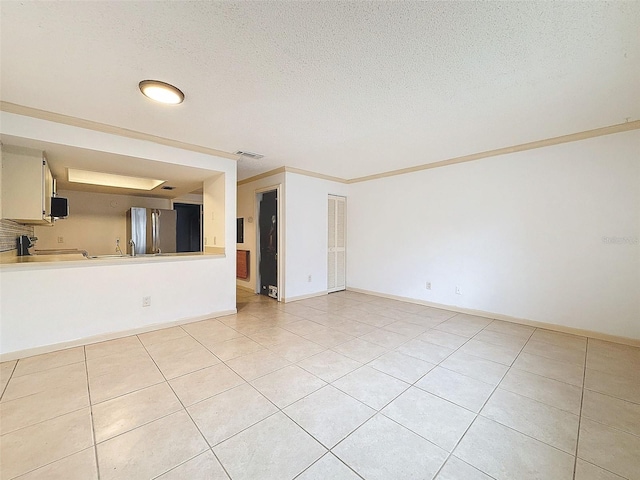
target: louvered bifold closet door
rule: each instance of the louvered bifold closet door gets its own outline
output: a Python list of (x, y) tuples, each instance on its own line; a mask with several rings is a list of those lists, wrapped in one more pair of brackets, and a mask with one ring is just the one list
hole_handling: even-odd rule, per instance
[(328, 201), (328, 291), (334, 291), (336, 284), (336, 254), (335, 250), (336, 238), (336, 201), (334, 197), (329, 196)]
[(336, 217), (336, 244), (335, 248), (336, 254), (336, 289), (344, 290), (346, 286), (346, 233), (345, 231), (346, 227), (345, 223), (346, 219), (346, 202), (344, 198), (341, 197), (336, 200), (336, 208), (337, 212)]
[(346, 285), (346, 199), (343, 197), (333, 196), (329, 196), (328, 205), (328, 291), (332, 292), (345, 289)]

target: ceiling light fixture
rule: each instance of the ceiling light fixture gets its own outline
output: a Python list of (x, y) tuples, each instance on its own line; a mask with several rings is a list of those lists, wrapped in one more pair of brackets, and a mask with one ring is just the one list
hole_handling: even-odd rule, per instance
[(78, 183), (112, 187), (133, 189), (149, 191), (166, 182), (161, 180), (104, 173), (68, 168), (68, 181), (72, 183)]
[(184, 100), (184, 95), (182, 91), (176, 87), (165, 82), (154, 80), (144, 80), (139, 83), (139, 89), (145, 96), (153, 100), (161, 103), (174, 105), (182, 103)]

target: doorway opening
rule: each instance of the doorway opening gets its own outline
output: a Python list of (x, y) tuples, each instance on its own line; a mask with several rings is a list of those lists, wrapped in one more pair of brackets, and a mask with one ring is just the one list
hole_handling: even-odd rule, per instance
[(198, 252), (202, 251), (202, 206), (197, 204), (174, 203), (173, 207), (177, 214), (176, 225), (176, 252)]
[(257, 193), (258, 217), (258, 229), (257, 233), (258, 237), (258, 293), (275, 299), (279, 300), (281, 296), (279, 289), (279, 272), (278, 263), (279, 237), (278, 232), (279, 228), (278, 223), (278, 189)]

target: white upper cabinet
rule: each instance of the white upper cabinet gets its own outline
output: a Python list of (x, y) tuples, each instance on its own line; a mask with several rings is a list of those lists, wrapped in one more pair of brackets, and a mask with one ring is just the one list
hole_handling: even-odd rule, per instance
[(36, 225), (51, 224), (52, 220), (50, 215), (51, 199), (53, 192), (53, 178), (44, 153), (37, 150), (8, 146), (2, 146), (2, 164), (1, 197), (2, 218), (11, 220), (24, 224), (32, 224)]

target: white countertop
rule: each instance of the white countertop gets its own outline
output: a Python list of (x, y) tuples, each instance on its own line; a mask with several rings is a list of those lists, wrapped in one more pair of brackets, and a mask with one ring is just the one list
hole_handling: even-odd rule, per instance
[(86, 258), (80, 253), (57, 254), (49, 255), (41, 255), (17, 256), (14, 251), (0, 255), (0, 269), (4, 271), (18, 269), (28, 269), (36, 266), (47, 268), (89, 267), (115, 265), (181, 261), (200, 260), (226, 257), (225, 253), (186, 252), (188, 253), (170, 253), (158, 255), (114, 256), (98, 256), (95, 258)]

